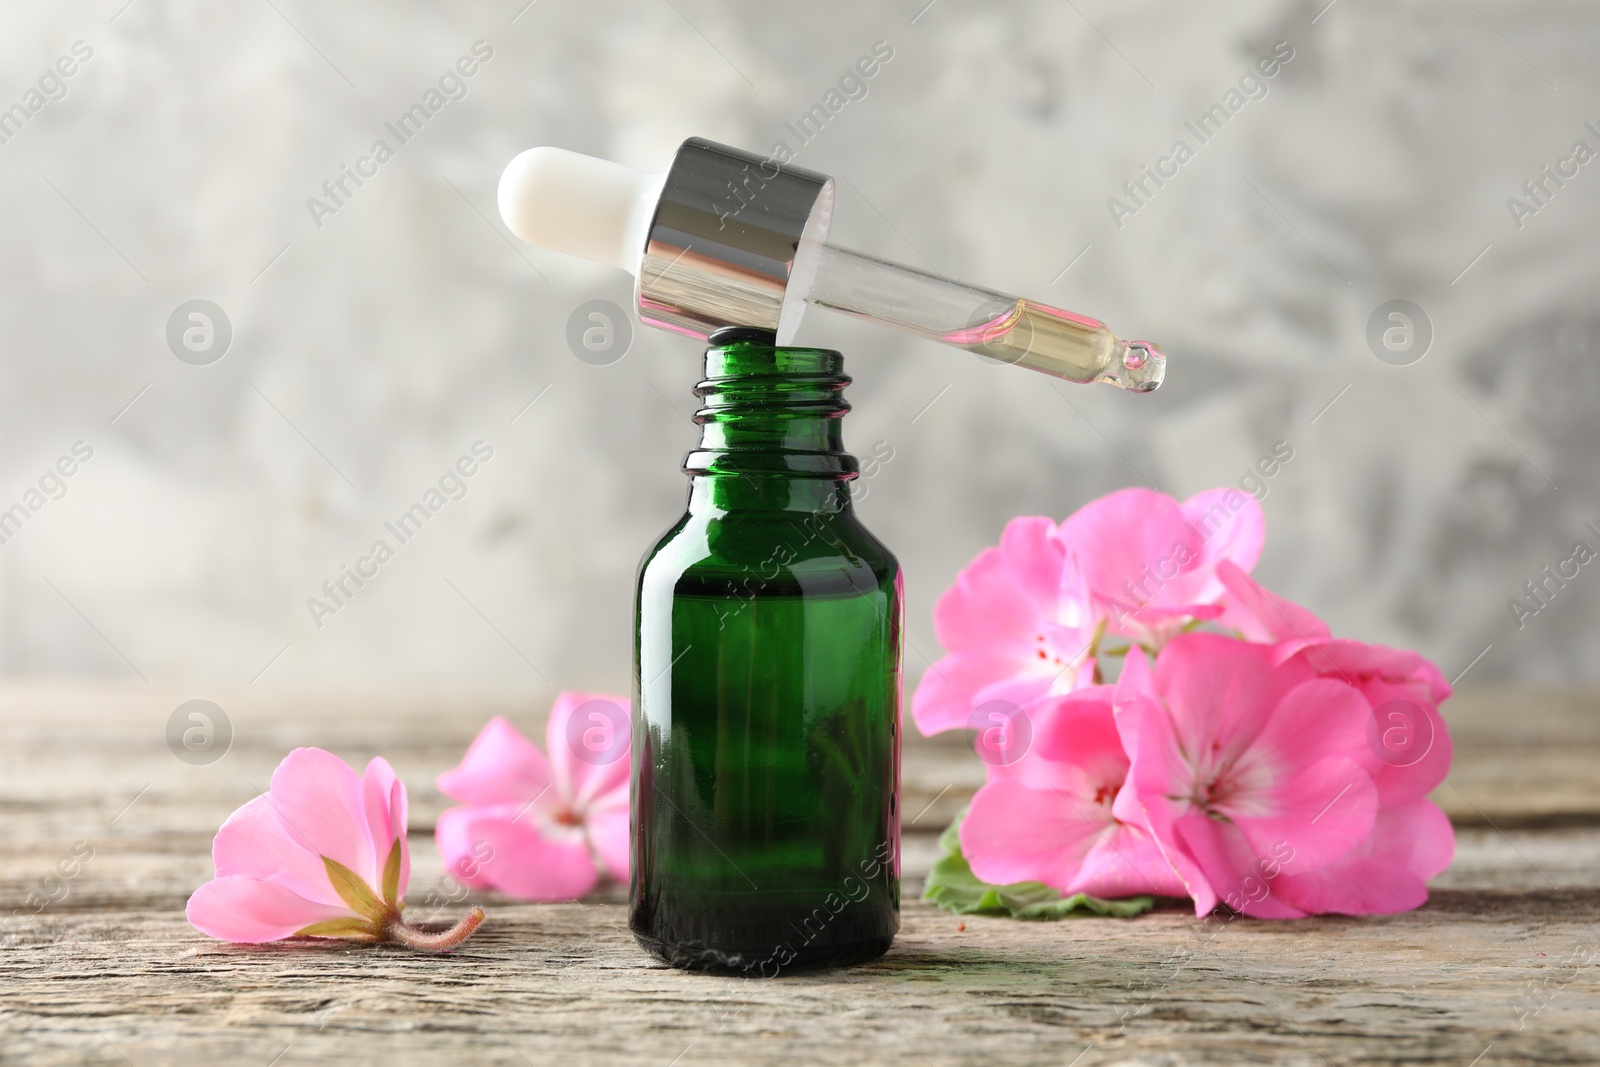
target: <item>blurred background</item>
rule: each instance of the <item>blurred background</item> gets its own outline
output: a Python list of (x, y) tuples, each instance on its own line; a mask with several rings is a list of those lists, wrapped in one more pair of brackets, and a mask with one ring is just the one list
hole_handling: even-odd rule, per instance
[[(695, 0), (312, 4), (303, 0), (31, 0), (0, 16), (0, 416), (0, 627), (0, 672), (235, 687), (251, 684), (512, 688), (539, 699), (562, 687), (628, 690), (633, 570), (645, 547), (680, 514), (700, 349), (686, 338), (636, 327), (619, 359), (578, 358), (567, 325), (586, 301), (630, 302), (629, 277), (516, 243), (494, 207), (497, 176), (518, 150), (549, 143), (655, 170), (692, 134), (767, 153), (783, 141), (799, 164), (838, 176), (837, 242), (1076, 310), (1167, 347), (1168, 384), (1152, 397), (1066, 384), (817, 312), (800, 340), (844, 350), (854, 379), (845, 439), (859, 455), (886, 446), (859, 511), (904, 564), (908, 594), (908, 686), (937, 654), (930, 609), (959, 569), (1016, 514), (1063, 516), (1096, 494), (1144, 483), (1178, 496), (1243, 481), (1283, 442), (1293, 458), (1256, 485), (1270, 530), (1258, 578), (1327, 618), (1337, 634), (1421, 649), (1452, 678), (1555, 686), (1596, 681), (1600, 563), (1557, 585), (1541, 573), (1600, 541), (1597, 393), (1600, 261), (1600, 12), (1579, 0), (1519, 6), (1507, 0), (1349, 0), (1212, 5), (1102, 0), (837, 0), (759, 7)], [(336, 612), (315, 618), (306, 603), (354, 562), (477, 443), (493, 457)], [(440, 106), (403, 142), (387, 126), (433, 92)], [(789, 126), (820, 104), (829, 117), (804, 144)], [(1228, 120), (1202, 142), (1188, 126), (1220, 104)], [(876, 74), (840, 86), (876, 48)], [(183, 342), (197, 307), (213, 326)], [(1125, 190), (1158, 165), (1174, 176)], [(381, 140), (393, 157), (363, 165)]]

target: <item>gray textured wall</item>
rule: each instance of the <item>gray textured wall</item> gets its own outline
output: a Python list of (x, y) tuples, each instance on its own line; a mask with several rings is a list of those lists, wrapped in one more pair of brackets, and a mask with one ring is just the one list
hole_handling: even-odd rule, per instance
[[(1600, 150), (1600, 11), (1578, 0), (1206, 4), (952, 0), (760, 6), (687, 0), (312, 4), (305, 0), (33, 0), (0, 9), (0, 105), (43, 103), (0, 148), (0, 508), (18, 501), (79, 440), (94, 453), (0, 550), (0, 664), (4, 670), (246, 683), (264, 670), (271, 682), (626, 687), (633, 566), (647, 543), (679, 513), (698, 349), (681, 338), (644, 330), (620, 363), (591, 367), (567, 350), (565, 322), (584, 300), (628, 298), (625, 276), (511, 243), (493, 208), (499, 169), (522, 147), (552, 143), (654, 169), (693, 133), (764, 151), (880, 39), (895, 56), (797, 157), (844, 178), (834, 232), (840, 242), (1086, 312), (1168, 347), (1169, 384), (1152, 398), (1070, 386), (860, 325), (813, 315), (802, 339), (846, 350), (856, 379), (846, 439), (895, 448), (860, 509), (907, 569), (913, 678), (936, 652), (929, 609), (956, 570), (1018, 513), (1064, 514), (1092, 495), (1146, 481), (1177, 495), (1236, 481), (1280, 439), (1296, 456), (1268, 485), (1269, 547), (1257, 574), (1328, 618), (1338, 633), (1420, 647), (1454, 676), (1492, 644), (1467, 681), (1593, 682), (1600, 565), (1587, 566), (1519, 631), (1506, 600), (1600, 523), (1595, 351), (1600, 344), (1600, 162), (1589, 163), (1516, 219), (1506, 201), (1581, 141)], [(339, 613), (314, 628), (305, 602), (478, 439), (495, 453), (451, 504)], [(494, 54), (427, 126), (333, 214), (314, 220), (306, 202), (375, 141), (480, 39)], [(222, 360), (197, 367), (175, 359), (164, 334), (174, 308), (199, 297), (225, 309), (234, 335)], [(1396, 297), (1421, 305), (1434, 332), (1426, 358), (1405, 367), (1380, 362), (1366, 340), (1373, 310)], [(1295, 57), (1204, 146), (1184, 129), (1281, 40)], [(1107, 200), (1182, 137), (1196, 152), (1167, 184), (1115, 222)], [(93, 54), (58, 84), (45, 73), (80, 40)]]

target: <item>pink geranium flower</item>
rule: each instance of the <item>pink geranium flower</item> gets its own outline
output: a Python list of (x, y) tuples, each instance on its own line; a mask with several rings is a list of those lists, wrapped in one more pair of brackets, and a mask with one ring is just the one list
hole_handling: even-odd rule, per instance
[(448, 870), (467, 885), (497, 889), (518, 898), (543, 901), (572, 900), (589, 892), (596, 885), (602, 867), (618, 880), (627, 881), (629, 866), (629, 703), (618, 697), (567, 691), (557, 696), (545, 732), (548, 756), (501, 716), (490, 720), (470, 746), (460, 765), (438, 777), (438, 788), (464, 805), (444, 811), (437, 822), (436, 838)]
[(1299, 660), (1319, 675), (1343, 681), (1360, 690), (1374, 710), (1364, 764), (1379, 788), (1380, 801), (1386, 808), (1422, 798), (1442, 782), (1453, 759), (1453, 744), (1438, 706), (1451, 695), (1452, 688), (1434, 663), (1414, 652), (1332, 637), (1329, 628), (1310, 611), (1270, 592), (1233, 565), (1223, 563), (1216, 572), (1228, 591), (1224, 623), (1241, 631), (1249, 640), (1272, 643), (1274, 662)]
[(196, 890), (187, 904), (187, 919), (204, 934), (234, 942), (260, 943), (298, 935), (399, 941), (417, 948), (445, 949), (464, 941), (483, 919), (482, 909), (475, 909), (448, 932), (430, 933), (407, 926), (399, 919), (410, 872), (406, 789), (385, 759), (373, 758), (362, 777), (334, 755), (316, 748), (297, 748), (284, 758), (272, 776), (269, 790), (236, 810), (220, 828), (212, 844), (216, 877)]
[[(1384, 913), (1417, 907), (1453, 853), (1453, 832), (1442, 812), (1425, 798), (1449, 770), (1452, 746), (1438, 707), (1451, 690), (1436, 666), (1415, 653), (1336, 638), (1314, 614), (1266, 590), (1247, 576), (1262, 551), (1265, 524), (1257, 500), (1233, 488), (1208, 491), (1181, 502), (1158, 492), (1130, 488), (1091, 502), (1056, 527), (1046, 518), (1020, 518), (1007, 525), (999, 546), (980, 553), (936, 606), (936, 630), (948, 653), (925, 674), (912, 701), (915, 721), (924, 734), (962, 727), (977, 729), (991, 767), (961, 830), (962, 847), (975, 875), (992, 884), (1027, 880), (1103, 896), (1188, 893), (1202, 915), (1221, 903), (1257, 917)], [(1098, 679), (1099, 641), (1110, 634), (1132, 643), (1110, 710)], [(1198, 622), (1232, 630), (1243, 638), (1187, 633)], [(1032, 724), (1036, 735), (1031, 752), (1020, 728)]]
[(1228, 561), (1248, 571), (1260, 557), (1265, 535), (1265, 520), (1256, 498), (1233, 488), (1208, 490), (1180, 502), (1165, 494), (1143, 488), (1127, 488), (1090, 502), (1062, 522), (1059, 532), (1060, 542), (1079, 560), (1093, 613), (1108, 620), (1108, 633), (1123, 636), (1156, 651), (1192, 620), (1217, 618), (1225, 590), (1216, 573), (1218, 565)]
[(1089, 654), (1095, 628), (1079, 571), (1056, 535), (1056, 523), (1045, 517), (1020, 517), (1006, 524), (998, 547), (981, 552), (935, 605), (934, 621), (937, 637), (949, 653), (934, 663), (921, 679), (912, 701), (913, 718), (923, 735), (967, 727), (976, 711), (990, 704), (1012, 713), (1046, 696), (1064, 693), (1093, 680)]
[(1379, 793), (1363, 765), (1371, 706), (1356, 688), (1318, 675), (1298, 658), (1275, 664), (1272, 648), (1205, 632), (1179, 636), (1166, 645), (1152, 670), (1141, 650), (1132, 650), (1116, 689), (1117, 725), (1130, 759), (1129, 780), (1114, 803), (1114, 814), (1130, 822), (1142, 817), (1203, 916), (1220, 903), (1261, 918), (1301, 917), (1313, 910), (1305, 896), (1285, 894), (1290, 878), (1337, 861), (1362, 844), (1374, 830)]
[(986, 784), (977, 791), (960, 832), (962, 851), (977, 878), (994, 885), (1036, 880), (1057, 889), (1066, 897), (1081, 892), (1104, 898), (1149, 894), (1184, 897), (1186, 889), (1149, 834), (1141, 814), (1126, 822), (1113, 813), (1114, 801), (1124, 785), (1129, 766), (1113, 715), (1113, 687), (1096, 685), (1064, 696), (1048, 697), (1028, 710), (1033, 743), (1015, 762), (989, 765)]
[(1271, 642), (1274, 663), (1300, 663), (1322, 677), (1339, 680), (1362, 692), (1372, 710), (1361, 760), (1377, 787), (1379, 809), (1373, 834), (1349, 855), (1322, 868), (1286, 879), (1278, 889), (1283, 897), (1308, 911), (1359, 914), (1408, 910), (1427, 901), (1426, 881), (1445, 869), (1453, 857), (1454, 833), (1446, 815), (1424, 797), (1444, 780), (1453, 757), (1453, 744), (1437, 706), (1451, 695), (1451, 686), (1434, 664), (1416, 653), (1332, 637), (1326, 625), (1309, 611), (1265, 589), (1236, 568), (1225, 565), (1217, 573), (1230, 592), (1226, 619), (1252, 640)]

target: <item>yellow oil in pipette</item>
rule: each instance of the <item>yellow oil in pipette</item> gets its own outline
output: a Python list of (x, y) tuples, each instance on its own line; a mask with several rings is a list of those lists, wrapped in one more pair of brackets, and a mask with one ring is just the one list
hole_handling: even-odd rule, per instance
[(1100, 321), (1019, 297), (1008, 311), (976, 327), (944, 333), (937, 340), (1004, 363), (1022, 366), (1073, 381), (1104, 381), (1137, 392), (1151, 391), (1161, 383), (1165, 355), (1158, 346), (1144, 341), (1123, 342)]

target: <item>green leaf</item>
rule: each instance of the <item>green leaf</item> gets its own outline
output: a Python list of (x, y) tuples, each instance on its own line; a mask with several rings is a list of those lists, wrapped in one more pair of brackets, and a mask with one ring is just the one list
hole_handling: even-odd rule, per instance
[(980, 914), (1003, 915), (1026, 920), (1054, 920), (1077, 915), (1132, 917), (1151, 910), (1156, 898), (1147, 895), (1115, 900), (1100, 899), (1081, 893), (1065, 898), (1056, 890), (1039, 882), (1023, 882), (1000, 886), (984, 883), (975, 876), (961, 851), (958, 830), (967, 813), (964, 809), (940, 837), (941, 855), (932, 866), (923, 896), (945, 910), (958, 914)]
[(341, 898), (353, 911), (377, 923), (384, 923), (391, 914), (391, 909), (375, 895), (369, 885), (350, 869), (326, 856), (322, 857), (330, 882)]
[(345, 937), (377, 940), (378, 935), (375, 925), (368, 920), (352, 917), (348, 917), (315, 923), (296, 931), (294, 936)]
[(397, 837), (386, 860), (382, 882), (383, 898), (390, 908), (399, 909), (398, 897), (402, 850), (402, 841)]

